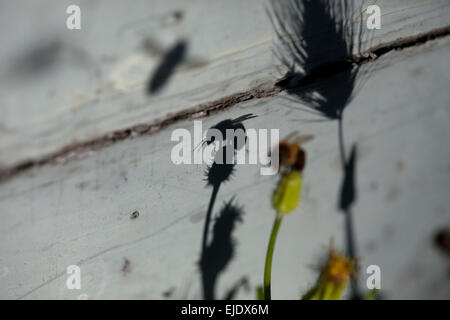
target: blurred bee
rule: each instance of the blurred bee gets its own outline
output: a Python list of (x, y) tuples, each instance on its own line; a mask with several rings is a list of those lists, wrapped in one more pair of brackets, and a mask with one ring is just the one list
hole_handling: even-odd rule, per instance
[(306, 164), (306, 152), (302, 149), (301, 145), (313, 139), (313, 135), (300, 135), (298, 131), (295, 131), (288, 136), (279, 143), (278, 147), (280, 168), (290, 170), (296, 170), (302, 172)]
[(302, 172), (306, 164), (306, 152), (301, 147), (302, 144), (313, 139), (313, 136), (309, 135), (302, 136), (296, 131), (281, 141), (274, 151), (279, 153), (279, 165), (281, 176), (281, 178), (272, 196), (272, 205), (278, 214), (285, 214), (291, 212), (297, 208), (299, 202), (302, 183)]

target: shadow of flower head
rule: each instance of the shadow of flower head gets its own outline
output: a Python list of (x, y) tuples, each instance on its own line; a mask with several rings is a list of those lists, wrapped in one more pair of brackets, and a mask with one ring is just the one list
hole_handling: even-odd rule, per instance
[[(219, 150), (215, 155), (215, 159), (212, 165), (207, 168), (206, 175), (207, 185), (217, 187), (222, 183), (228, 181), (234, 172), (235, 162), (235, 152), (243, 148), (247, 140), (245, 125), (241, 122), (257, 117), (256, 115), (250, 114), (246, 114), (234, 119), (226, 119), (209, 128), (206, 135), (206, 139), (201, 143), (209, 145), (219, 139), (220, 139), (221, 148)], [(227, 131), (231, 131), (233, 135), (231, 141), (227, 141)], [(229, 154), (227, 159), (227, 153)]]
[[(225, 182), (230, 180), (230, 179), (233, 174), (235, 166), (235, 163), (226, 163), (226, 155), (228, 146), (224, 146), (216, 155), (215, 158), (216, 158), (212, 165), (208, 167), (205, 174), (208, 187), (209, 186), (217, 187), (221, 184)], [(222, 161), (218, 161), (220, 157)]]
[(232, 199), (224, 205), (214, 222), (213, 232), (211, 241), (207, 244), (202, 252), (199, 263), (202, 276), (202, 280), (204, 291), (204, 295), (205, 299), (215, 299), (214, 291), (217, 280), (220, 273), (223, 272), (234, 256), (235, 252), (235, 240), (231, 237), (237, 223), (243, 221), (242, 217), (244, 213), (242, 208), (234, 204)]
[[(301, 100), (317, 114), (331, 120), (340, 119), (345, 108), (351, 100), (359, 87), (358, 82), (361, 66), (354, 62), (353, 58), (354, 54), (362, 54), (363, 33), (362, 8), (356, 8), (353, 0), (273, 0), (272, 9), (269, 13), (279, 42), (275, 49), (275, 53), (282, 64), (288, 70), (284, 78), (276, 84), (284, 88), (294, 97), (296, 101)], [(327, 83), (322, 82), (327, 79)]]

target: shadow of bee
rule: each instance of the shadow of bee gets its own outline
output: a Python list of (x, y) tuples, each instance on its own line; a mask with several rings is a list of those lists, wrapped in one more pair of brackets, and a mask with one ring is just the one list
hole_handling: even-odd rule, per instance
[[(245, 127), (241, 122), (257, 117), (256, 115), (250, 114), (246, 114), (234, 119), (227, 119), (220, 122), (208, 129), (206, 134), (206, 138), (202, 141), (201, 146), (208, 145), (217, 141), (216, 139), (220, 138), (221, 145), (224, 143), (228, 146), (233, 146), (235, 150), (240, 150), (245, 144), (247, 140), (246, 131)], [(227, 130), (232, 130), (235, 138), (231, 141), (227, 141), (226, 134)], [(242, 139), (239, 139), (241, 134), (243, 135)], [(220, 135), (216, 136), (218, 132)]]

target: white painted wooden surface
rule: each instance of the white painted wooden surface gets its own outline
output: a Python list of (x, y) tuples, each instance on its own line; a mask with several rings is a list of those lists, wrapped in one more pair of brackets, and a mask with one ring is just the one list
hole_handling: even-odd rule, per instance
[[(80, 2), (86, 19), (81, 33), (74, 35), (61, 28), (65, 19), (57, 20), (53, 12), (65, 12), (66, 2), (40, 8), (52, 18), (41, 19), (41, 28), (33, 28), (38, 12), (30, 16), (23, 10), (14, 15), (30, 23), (16, 32), (23, 32), (21, 37), (4, 37), (9, 43), (1, 54), (1, 107), (4, 115), (1, 119), (0, 163), (6, 167), (28, 157), (37, 157), (69, 144), (142, 122), (151, 122), (167, 114), (274, 81), (278, 76), (276, 62), (269, 52), (272, 32), (261, 1), (240, 1), (241, 7), (232, 2), (195, 1), (190, 7), (184, 2), (138, 1), (132, 6), (111, 2), (111, 11), (104, 12), (104, 2)], [(175, 166), (170, 162), (171, 130), (180, 127), (192, 130), (192, 121), (182, 121), (156, 134), (120, 142), (86, 157), (60, 165), (34, 168), (0, 185), (0, 298), (16, 299), (77, 298), (83, 293), (92, 299), (108, 298), (145, 299), (163, 298), (163, 292), (174, 289), (172, 298), (201, 298), (198, 264), (203, 223), (211, 191), (203, 181), (205, 165)], [(382, 269), (382, 288), (386, 298), (450, 298), (448, 271), (450, 261), (432, 246), (432, 237), (437, 229), (450, 224), (450, 150), (447, 145), (450, 135), (449, 57), (450, 39), (444, 38), (413, 48), (387, 54), (377, 61), (373, 73), (346, 111), (345, 136), (347, 144), (358, 142), (358, 201), (354, 209), (356, 234), (362, 267), (375, 263)], [(309, 157), (301, 207), (284, 220), (278, 241), (273, 268), (273, 298), (294, 299), (314, 281), (316, 274), (309, 266), (317, 263), (331, 237), (339, 247), (343, 247), (343, 217), (335, 209), (341, 174), (338, 158), (336, 123), (302, 123), (308, 114), (288, 108), (290, 102), (283, 95), (241, 103), (227, 111), (204, 119), (205, 129), (221, 120), (251, 112), (260, 116), (247, 122), (247, 126), (257, 128), (281, 128), (281, 137), (297, 129), (316, 137), (306, 146)], [(266, 245), (274, 214), (270, 207), (269, 197), (276, 183), (276, 177), (260, 177), (258, 166), (238, 166), (235, 177), (220, 189), (214, 212), (234, 196), (245, 212), (244, 222), (236, 228), (237, 255), (218, 282), (219, 298), (239, 277), (248, 276), (252, 291), (239, 291), (238, 298), (254, 298), (254, 288), (261, 283)], [(146, 77), (158, 60), (139, 52), (142, 28), (152, 30), (150, 34), (166, 48), (184, 34), (191, 42), (190, 57), (209, 62), (200, 68), (180, 70), (159, 97), (145, 97), (142, 92)], [(414, 1), (378, 1), (388, 9), (376, 41), (383, 42), (445, 26), (450, 12), (448, 1)], [(7, 78), (17, 56), (11, 48), (26, 47), (32, 30), (53, 32), (56, 39), (63, 39), (60, 64), (47, 76), (17, 75)], [(65, 268), (73, 263), (82, 268), (82, 290), (67, 290)], [(153, 18), (181, 8), (185, 14), (179, 25), (160, 27), (165, 21)], [(19, 20), (4, 15), (6, 11), (20, 10), (9, 2), (2, 4), (1, 33)], [(124, 257), (130, 260), (130, 272), (124, 275), (121, 271)], [(126, 28), (120, 39), (118, 29), (135, 21), (142, 21), (135, 27)], [(139, 209), (140, 217), (130, 221), (129, 214)], [(132, 61), (145, 68), (133, 71)], [(145, 10), (146, 3), (151, 3), (151, 10)]]
[[(123, 1), (60, 1), (46, 0), (31, 4), (25, 0), (15, 1), (3, 1), (0, 16), (2, 47), (0, 54), (0, 103), (1, 113), (0, 168), (10, 167), (20, 161), (39, 158), (74, 143), (89, 140), (115, 130), (127, 128), (137, 124), (159, 122), (171, 114), (213, 101), (238, 92), (273, 83), (281, 75), (277, 69), (278, 62), (272, 55), (274, 33), (266, 12), (269, 3), (261, 0), (195, 1), (136, 0), (131, 3)], [(448, 0), (372, 0), (363, 3), (381, 5), (383, 28), (374, 34), (373, 46), (449, 25), (450, 17), (450, 4)], [(159, 62), (161, 52), (165, 52), (181, 37), (188, 41), (188, 60), (160, 94), (150, 97), (144, 94), (145, 86), (152, 71)], [(82, 11), (82, 30), (70, 31), (65, 28), (65, 9), (70, 4), (79, 4)], [(36, 70), (30, 66), (30, 54), (47, 50), (48, 65)], [(143, 43), (148, 40), (155, 45), (153, 50), (143, 50)], [(182, 12), (182, 18), (175, 21), (172, 14)]]

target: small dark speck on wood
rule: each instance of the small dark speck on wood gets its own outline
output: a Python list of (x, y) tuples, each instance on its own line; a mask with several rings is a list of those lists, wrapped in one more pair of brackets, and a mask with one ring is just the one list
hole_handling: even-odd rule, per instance
[(124, 258), (124, 262), (121, 270), (124, 275), (125, 275), (130, 272), (130, 261), (126, 258)]
[(131, 219), (135, 219), (139, 217), (139, 211), (135, 211), (131, 213), (130, 218)]

